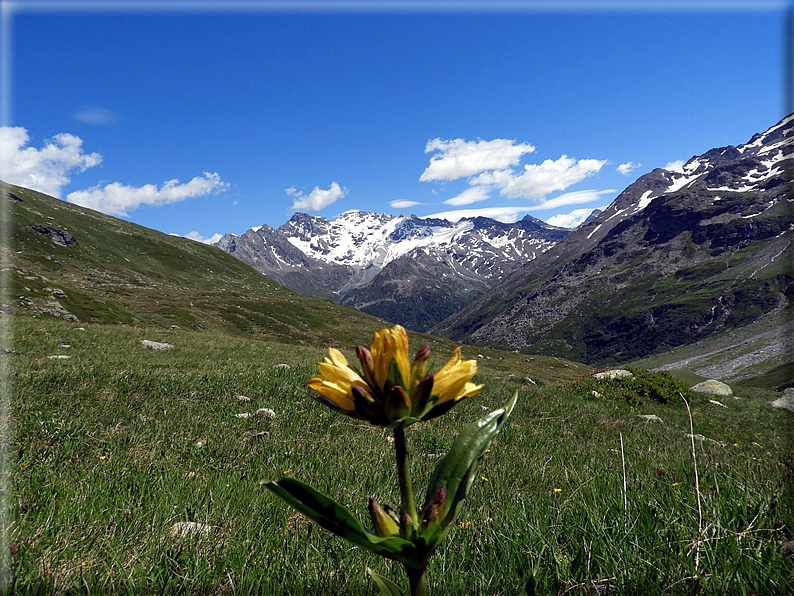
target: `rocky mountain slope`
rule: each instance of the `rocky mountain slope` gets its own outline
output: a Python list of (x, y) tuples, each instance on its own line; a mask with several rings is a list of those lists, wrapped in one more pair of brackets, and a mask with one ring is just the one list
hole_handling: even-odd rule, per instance
[(544, 252), (569, 234), (569, 230), (548, 225), (530, 216), (510, 225), (486, 218), (464, 219), (454, 224), (447, 221), (348, 210), (333, 220), (298, 212), (277, 230), (265, 225), (249, 229), (242, 235), (226, 234), (216, 245), (256, 268), (270, 278), (304, 295), (326, 297), (416, 330), (424, 330), (444, 319), (487, 291), (512, 272)]
[(742, 145), (717, 148), (692, 158), (677, 170), (654, 169), (631, 185), (601, 214), (504, 281), (498, 287), (432, 329), (437, 334), (503, 348), (571, 357), (590, 363), (606, 363), (641, 358), (735, 330), (772, 315), (791, 312), (792, 276), (792, 161), (794, 154), (794, 114)]

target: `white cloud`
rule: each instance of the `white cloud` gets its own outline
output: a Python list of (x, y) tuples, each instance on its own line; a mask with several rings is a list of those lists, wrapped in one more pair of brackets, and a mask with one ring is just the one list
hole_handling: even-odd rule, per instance
[(641, 164), (630, 161), (621, 164), (617, 166), (616, 171), (622, 174), (627, 176), (634, 170), (642, 166)]
[(504, 223), (512, 223), (516, 221), (519, 215), (528, 211), (527, 205), (519, 207), (492, 207), (446, 211), (424, 216), (421, 218), (429, 218), (446, 219), (454, 223), (463, 218), (480, 216), (495, 219)]
[(91, 107), (86, 107), (73, 114), (74, 118), (84, 123), (96, 125), (108, 125), (118, 120), (118, 115), (112, 111), (106, 108), (98, 106), (89, 106)]
[(203, 237), (198, 231), (192, 231), (184, 235), (173, 233), (169, 235), (183, 237), (200, 242), (206, 244), (213, 244), (217, 242), (222, 238), (222, 234), (218, 233), (213, 234), (209, 237)]
[(98, 153), (84, 153), (82, 148), (83, 142), (79, 137), (66, 133), (61, 133), (50, 139), (45, 140), (42, 148), (26, 147), (30, 139), (28, 132), (24, 127), (0, 127), (0, 175), (4, 181), (42, 192), (60, 198), (62, 187), (69, 183), (73, 172), (80, 172), (100, 164), (103, 157)]
[(309, 194), (305, 194), (301, 191), (296, 190), (294, 186), (284, 190), (287, 194), (294, 197), (292, 208), (293, 210), (304, 209), (315, 211), (319, 211), (330, 205), (347, 194), (347, 189), (340, 187), (334, 180), (328, 189), (322, 189), (316, 186)]
[(547, 194), (558, 190), (562, 190), (598, 172), (606, 164), (606, 160), (585, 159), (579, 160), (564, 155), (556, 160), (547, 159), (540, 164), (528, 164), (524, 166), (524, 172), (518, 175), (509, 170), (486, 172), (472, 179), (469, 184), (494, 184), (502, 187), (500, 194), (509, 198), (544, 199)]
[(458, 195), (452, 198), (443, 201), (443, 204), (454, 206), (462, 206), (489, 199), (490, 187), (482, 186), (475, 186), (466, 189)]
[(585, 221), (595, 209), (599, 209), (604, 210), (604, 206), (600, 207), (594, 208), (583, 208), (574, 210), (566, 214), (557, 214), (545, 220), (548, 224), (560, 227), (571, 228), (575, 228)]
[(593, 201), (600, 200), (601, 196), (618, 192), (614, 189), (605, 189), (603, 190), (583, 190), (562, 194), (545, 201), (538, 204), (526, 207), (526, 211), (535, 211), (553, 209), (565, 206), (572, 205), (589, 203)]
[(88, 189), (73, 192), (66, 196), (67, 201), (111, 215), (125, 217), (131, 211), (142, 205), (159, 206), (201, 196), (222, 192), (228, 189), (229, 184), (222, 181), (217, 173), (205, 172), (202, 177), (195, 177), (187, 183), (181, 184), (175, 179), (166, 182), (159, 188), (153, 184), (148, 184), (141, 187), (128, 186), (117, 182), (92, 187)]
[(682, 160), (675, 160), (667, 163), (662, 169), (679, 173), (683, 173), (683, 167), (686, 161)]
[[(515, 222), (519, 215), (535, 211), (540, 211), (558, 208), (570, 205), (589, 203), (601, 199), (602, 195), (608, 195), (618, 192), (614, 189), (607, 189), (603, 190), (583, 190), (563, 194), (538, 204), (519, 206), (491, 207), (445, 211), (421, 217), (445, 219), (455, 222), (462, 218), (479, 216), (492, 218), (507, 223)], [(593, 208), (583, 209), (591, 212)]]
[(501, 170), (518, 164), (522, 154), (535, 152), (535, 147), (528, 143), (516, 144), (515, 140), (503, 139), (468, 141), (462, 139), (442, 140), (438, 138), (427, 141), (425, 153), (439, 152), (430, 159), (430, 163), (420, 177), (419, 181), (452, 180), (474, 175), (487, 170)]
[(392, 208), (399, 209), (408, 208), (422, 204), (421, 202), (408, 200), (395, 200), (388, 203)]

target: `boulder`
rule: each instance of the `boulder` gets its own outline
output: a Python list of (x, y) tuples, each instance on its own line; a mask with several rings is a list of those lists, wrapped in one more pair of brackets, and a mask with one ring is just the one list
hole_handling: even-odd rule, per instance
[(663, 422), (663, 420), (658, 416), (654, 414), (641, 414), (636, 416), (643, 419), (649, 422)]
[(49, 236), (54, 243), (61, 246), (74, 246), (78, 245), (76, 238), (70, 232), (37, 224), (31, 224), (28, 229), (43, 235)]
[(710, 379), (702, 382), (690, 387), (690, 391), (706, 395), (729, 397), (733, 395), (733, 392), (730, 386), (717, 380)]
[(174, 348), (174, 345), (169, 343), (162, 343), (144, 339), (140, 341), (144, 346), (154, 350), (166, 350)]
[(624, 369), (615, 369), (593, 374), (594, 378), (599, 379), (603, 379), (610, 380), (622, 378), (634, 378), (634, 374), (629, 371)]
[(207, 536), (214, 530), (213, 526), (212, 526), (195, 522), (184, 521), (175, 523), (171, 528), (170, 531), (171, 536), (180, 538), (194, 535), (203, 536)]
[(783, 395), (779, 398), (771, 402), (772, 407), (786, 409), (790, 411), (794, 411), (794, 388), (786, 388)]

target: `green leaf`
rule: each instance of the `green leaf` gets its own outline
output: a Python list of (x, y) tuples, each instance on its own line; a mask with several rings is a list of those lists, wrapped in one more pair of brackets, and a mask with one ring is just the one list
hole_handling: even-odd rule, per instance
[(377, 596), (404, 596), (403, 593), (398, 586), (388, 579), (382, 576), (371, 569), (367, 567), (367, 572), (376, 584), (379, 590)]
[(306, 484), (291, 478), (283, 478), (277, 482), (268, 482), (264, 486), (308, 518), (334, 534), (383, 557), (410, 564), (414, 563), (416, 549), (412, 543), (399, 537), (380, 538), (366, 531), (351, 512), (329, 497), (315, 490)]
[[(447, 489), (447, 506), (444, 516), (439, 525), (444, 529), (454, 521), (471, 486), (479, 460), (490, 445), (513, 410), (517, 401), (518, 391), (505, 407), (492, 412), (466, 427), (458, 436), (446, 456), (437, 464), (430, 481), (424, 507), (428, 507), (436, 490), (443, 486)], [(442, 534), (439, 539), (444, 539)]]

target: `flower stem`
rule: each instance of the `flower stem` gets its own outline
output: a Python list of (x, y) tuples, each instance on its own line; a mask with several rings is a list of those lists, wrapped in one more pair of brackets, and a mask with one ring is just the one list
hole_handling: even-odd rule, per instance
[(402, 512), (410, 516), (412, 525), (415, 529), (417, 526), (417, 515), (412, 486), (410, 470), (410, 465), (406, 446), (404, 429), (395, 427), (394, 431), (397, 466), (401, 498), (401, 506)]
[(427, 596), (426, 568), (418, 569), (406, 566), (405, 569), (409, 579), (411, 596)]

